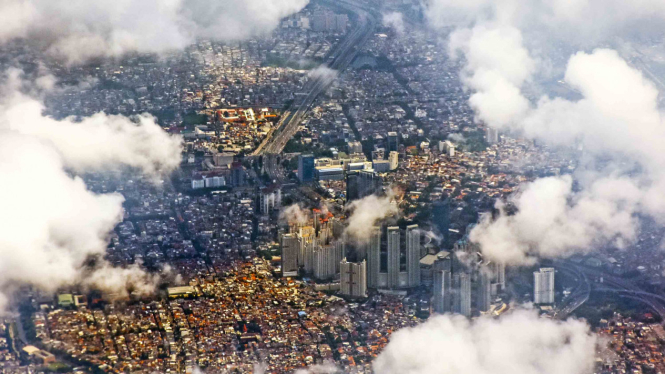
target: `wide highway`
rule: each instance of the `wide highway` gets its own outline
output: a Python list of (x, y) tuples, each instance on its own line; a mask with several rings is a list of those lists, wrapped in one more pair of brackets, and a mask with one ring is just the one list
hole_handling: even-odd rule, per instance
[[(290, 111), (286, 113), (275, 130), (269, 135), (269, 139), (259, 148), (255, 154), (262, 154), (275, 155), (280, 154), (290, 139), (295, 135), (302, 121), (315, 99), (331, 85), (332, 81), (328, 76), (313, 77), (306, 85), (304, 91), (306, 95), (297, 97)], [(341, 72), (347, 68), (356, 56), (360, 47), (365, 44), (372, 35), (378, 22), (378, 18), (374, 11), (348, 1), (335, 1), (334, 6), (342, 7), (356, 14), (357, 18), (357, 24), (352, 32), (340, 43), (334, 49), (330, 55), (332, 59), (329, 63), (324, 63), (322, 66)], [(270, 174), (279, 168), (267, 168), (268, 173), (274, 178), (278, 176)]]

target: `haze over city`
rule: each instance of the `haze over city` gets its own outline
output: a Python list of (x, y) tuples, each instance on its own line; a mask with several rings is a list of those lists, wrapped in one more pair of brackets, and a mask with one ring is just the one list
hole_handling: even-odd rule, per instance
[(0, 373), (130, 373), (619, 374), (665, 374), (665, 151), (665, 25), (665, 2), (658, 0), (188, 0), (5, 0), (0, 3), (0, 319)]

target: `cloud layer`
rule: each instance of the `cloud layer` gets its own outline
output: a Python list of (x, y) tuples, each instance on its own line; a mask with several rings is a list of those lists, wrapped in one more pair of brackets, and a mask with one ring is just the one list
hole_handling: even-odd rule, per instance
[(453, 374), (462, 373), (485, 374), (587, 374), (593, 372), (596, 337), (590, 334), (588, 325), (580, 321), (572, 320), (561, 322), (540, 318), (535, 312), (520, 310), (499, 319), (482, 317), (472, 322), (461, 316), (437, 316), (418, 326), (397, 331), (391, 337), (390, 342), (374, 363), (374, 372), (382, 374)]
[(70, 62), (81, 62), (93, 57), (118, 56), (129, 51), (150, 52), (161, 52), (185, 47), (200, 38), (210, 38), (222, 40), (238, 40), (268, 32), (277, 26), (282, 18), (300, 10), (307, 4), (309, 0), (254, 0), (242, 1), (222, 0), (218, 1), (202, 0), (122, 0), (118, 1), (104, 0), (89, 1), (81, 0), (3, 0), (0, 4), (0, 42), (22, 37), (41, 40), (54, 55), (66, 58)]
[(30, 284), (47, 291), (55, 291), (58, 287), (74, 283), (97, 286), (108, 291), (123, 293), (130, 284), (140, 291), (150, 291), (154, 279), (136, 267), (125, 269), (114, 269), (102, 259), (94, 271), (82, 269), (84, 264), (91, 256), (101, 256), (105, 253), (108, 235), (123, 216), (123, 197), (118, 194), (96, 194), (88, 190), (83, 180), (70, 173), (101, 171), (124, 166), (136, 167), (155, 178), (174, 169), (180, 161), (180, 139), (167, 136), (154, 122), (145, 117), (137, 124), (124, 117), (108, 117), (102, 114), (78, 123), (70, 119), (59, 121), (41, 115), (43, 106), (39, 100), (22, 93), (17, 73), (13, 72), (0, 97), (0, 181), (3, 185), (3, 193), (0, 197), (1, 222), (0, 247), (0, 299), (6, 301), (9, 292), (17, 285)]
[(574, 176), (577, 186), (573, 189), (573, 177), (567, 176), (540, 179), (523, 187), (522, 191), (509, 199), (518, 211), (513, 215), (502, 214), (496, 221), (485, 220), (471, 232), (471, 239), (480, 243), (484, 251), (495, 259), (513, 263), (530, 263), (537, 257), (553, 258), (591, 250), (608, 244), (620, 247), (634, 240), (638, 226), (637, 215), (650, 215), (661, 221), (665, 208), (665, 200), (660, 192), (665, 184), (665, 157), (660, 149), (665, 142), (665, 120), (657, 105), (658, 90), (641, 73), (628, 65), (615, 51), (600, 49), (590, 54), (579, 53), (570, 58), (564, 80), (583, 95), (582, 99), (577, 101), (544, 97), (532, 108), (527, 109), (519, 121), (508, 124), (506, 128), (520, 131), (533, 138), (557, 145), (579, 144), (587, 152)]
[[(556, 146), (576, 146), (585, 152), (574, 175), (541, 179), (526, 185), (508, 201), (518, 213), (507, 215), (504, 202), (498, 204), (501, 214), (495, 221), (488, 217), (469, 233), (472, 240), (480, 243), (483, 252), (495, 260), (518, 264), (531, 263), (539, 257), (552, 258), (590, 251), (605, 245), (623, 247), (635, 239), (639, 228), (637, 216), (647, 214), (659, 219), (665, 212), (665, 201), (657, 191), (665, 187), (665, 155), (658, 150), (665, 141), (665, 123), (657, 103), (658, 92), (655, 86), (615, 51), (608, 49), (597, 49), (592, 52), (572, 52), (564, 73), (557, 64), (563, 54), (600, 45), (616, 44), (617, 39), (647, 36), (655, 30), (663, 31), (662, 21), (665, 17), (665, 2), (644, 0), (634, 2), (589, 0), (511, 0), (489, 1), (430, 0), (426, 2), (430, 24), (435, 28), (451, 30), (448, 44), (451, 56), (464, 59), (463, 82), (472, 92), (469, 102), (477, 121), (491, 127), (520, 134)], [(562, 79), (557, 74), (563, 74), (563, 81), (582, 96), (576, 101), (544, 95), (539, 99), (534, 98), (536, 80)]]
[(3, 128), (50, 143), (60, 154), (67, 166), (77, 172), (108, 169), (119, 166), (129, 166), (141, 169), (145, 173), (155, 176), (161, 173), (174, 170), (179, 164), (180, 158), (175, 156), (180, 154), (181, 140), (177, 137), (172, 137), (162, 130), (153, 117), (147, 114), (136, 117), (136, 123), (123, 116), (111, 115), (100, 113), (78, 121), (73, 118), (58, 120), (43, 115), (44, 105), (40, 100), (21, 92), (20, 72), (13, 70), (9, 72), (9, 81), (2, 92), (3, 98), (0, 102), (0, 124)]
[(361, 242), (365, 242), (370, 239), (373, 227), (381, 220), (387, 217), (397, 214), (399, 211), (396, 204), (393, 203), (393, 194), (391, 190), (387, 196), (370, 195), (362, 199), (351, 202), (346, 208), (351, 211), (348, 220), (348, 225), (345, 232), (352, 238)]

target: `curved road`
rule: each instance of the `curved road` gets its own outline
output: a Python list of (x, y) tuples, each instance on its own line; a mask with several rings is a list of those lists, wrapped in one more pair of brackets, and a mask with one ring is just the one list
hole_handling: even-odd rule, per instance
[[(572, 295), (567, 298), (557, 309), (555, 316), (560, 319), (564, 319), (587, 301), (591, 292), (610, 293), (617, 294), (640, 301), (647, 305), (665, 321), (665, 296), (648, 292), (645, 291), (631, 281), (608, 274), (600, 270), (580, 266), (565, 260), (561, 260), (555, 262), (555, 267), (568, 271), (574, 272), (583, 278), (579, 278), (583, 282)], [(593, 288), (587, 279), (592, 278), (597, 279), (603, 277), (603, 283), (595, 284)]]

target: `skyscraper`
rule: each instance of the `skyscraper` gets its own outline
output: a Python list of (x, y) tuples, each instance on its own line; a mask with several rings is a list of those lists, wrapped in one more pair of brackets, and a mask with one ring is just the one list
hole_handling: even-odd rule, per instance
[(354, 170), (347, 172), (346, 180), (347, 184), (347, 201), (351, 201), (364, 198), (365, 197), (379, 192), (382, 186), (382, 178), (376, 174), (372, 168), (368, 170)]
[(315, 278), (323, 280), (332, 278), (337, 274), (341, 260), (341, 256), (339, 256), (340, 247), (335, 242), (335, 245), (326, 245), (315, 248), (313, 253), (314, 259), (314, 266), (313, 273)]
[[(374, 288), (379, 287), (379, 279), (381, 255), (381, 227), (374, 226), (370, 235), (370, 238), (368, 242), (363, 244), (367, 259), (368, 277), (368, 286)], [(360, 259), (363, 259), (361, 250), (361, 255)]]
[(298, 179), (304, 183), (313, 181), (315, 168), (314, 156), (310, 154), (306, 155), (300, 154), (298, 160)]
[(406, 228), (406, 255), (408, 279), (408, 287), (416, 287), (420, 286), (420, 248), (421, 234), (418, 225), (411, 225)]
[(554, 286), (555, 282), (555, 272), (554, 268), (540, 268), (538, 272), (534, 272), (534, 304), (554, 304), (555, 298)]
[(278, 186), (270, 186), (262, 189), (260, 196), (260, 208), (261, 214), (265, 215), (269, 215), (280, 208), (281, 204), (282, 195), (281, 190)]
[(387, 228), (387, 245), (388, 267), (388, 276), (389, 288), (400, 287), (399, 279), (400, 267), (400, 230), (398, 226), (393, 226)]
[(451, 312), (452, 306), (452, 287), (451, 261), (449, 257), (441, 255), (435, 262), (432, 269), (433, 275), (433, 308), (436, 313), (442, 314)]
[(392, 171), (397, 169), (399, 166), (399, 155), (397, 151), (391, 151), (389, 155), (390, 170)]
[(395, 132), (388, 132), (387, 137), (387, 152), (389, 153), (393, 151), (398, 151), (399, 149), (399, 141), (398, 134)]
[(453, 300), (454, 306), (453, 305), (454, 312), (469, 317), (471, 316), (471, 279), (469, 274), (464, 272), (453, 274), (453, 280), (455, 292)]
[(300, 242), (295, 234), (284, 234), (281, 241), (282, 251), (282, 276), (286, 277), (298, 275), (298, 260), (300, 248)]
[(345, 257), (340, 264), (340, 283), (341, 293), (344, 295), (354, 297), (367, 297), (367, 290), (366, 261), (362, 261), (358, 263), (347, 262)]
[(491, 293), (491, 274), (487, 268), (481, 267), (478, 272), (477, 285), (477, 304), (476, 306), (479, 312), (486, 312), (490, 309), (492, 300)]

